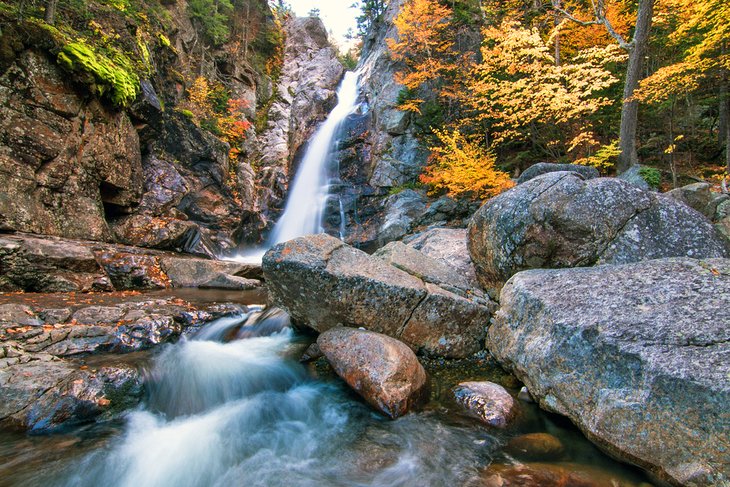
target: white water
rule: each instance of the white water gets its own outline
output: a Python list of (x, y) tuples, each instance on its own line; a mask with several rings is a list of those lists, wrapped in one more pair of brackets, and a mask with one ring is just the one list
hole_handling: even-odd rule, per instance
[(358, 96), (358, 74), (353, 72), (346, 72), (337, 93), (338, 103), (311, 139), (303, 159), (292, 184), (284, 212), (276, 224), (269, 239), (270, 246), (301, 236), (322, 232), (321, 222), (328, 194), (328, 181), (327, 168), (335, 141), (338, 129), (343, 120), (355, 110)]
[[(289, 328), (281, 328), (280, 315), (263, 313), (264, 318), (244, 325), (252, 337), (225, 343), (212, 338), (234, 335), (246, 316), (212, 322), (194, 338), (168, 347), (157, 357), (146, 378), (149, 397), (144, 406), (130, 414), (123, 433), (110, 440), (107, 447), (87, 456), (66, 471), (39, 485), (59, 485), (79, 487), (189, 487), (224, 486), (303, 487), (447, 486), (462, 485), (476, 477), (478, 467), (488, 462), (494, 443), (490, 437), (474, 429), (447, 425), (430, 414), (409, 415), (393, 422), (384, 418), (345, 392), (339, 384), (314, 380), (302, 365), (291, 359), (296, 338)], [(268, 331), (270, 336), (255, 336)]]
[[(240, 262), (253, 263), (260, 263), (264, 253), (272, 246), (298, 237), (322, 232), (322, 220), (329, 192), (329, 181), (327, 171), (336, 142), (335, 138), (344, 119), (356, 110), (358, 95), (358, 74), (354, 72), (346, 72), (337, 92), (338, 103), (309, 141), (304, 157), (292, 182), (284, 211), (271, 233), (264, 248), (254, 248), (228, 259)], [(341, 222), (340, 237), (344, 236), (344, 220)]]

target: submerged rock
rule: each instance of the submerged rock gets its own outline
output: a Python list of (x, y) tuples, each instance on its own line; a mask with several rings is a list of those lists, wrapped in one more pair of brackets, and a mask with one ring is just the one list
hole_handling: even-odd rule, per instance
[(428, 382), (426, 373), (413, 352), (403, 343), (395, 339), (378, 333), (346, 327), (337, 327), (320, 334), (317, 340), (317, 345), (338, 375), (370, 404), (384, 414), (394, 419), (417, 407), (428, 399)]
[(479, 420), (492, 427), (501, 428), (507, 427), (515, 415), (515, 405), (512, 397), (501, 385), (486, 381), (480, 382), (461, 382), (452, 390), (456, 401), (472, 415), (476, 416)]
[(730, 255), (729, 244), (702, 215), (674, 199), (658, 194), (644, 191), (623, 181), (612, 178), (601, 178), (585, 181), (577, 173), (557, 172), (539, 176), (488, 201), (475, 215), (469, 227), (469, 249), (480, 282), (486, 287), (494, 287), (521, 270), (533, 268), (553, 268), (625, 263), (658, 258), (687, 256), (695, 258), (724, 257)]
[(730, 445), (727, 434), (730, 393), (730, 328), (726, 313), (730, 289), (730, 259), (697, 260), (677, 257), (627, 265), (558, 270), (534, 270), (521, 272), (508, 281), (501, 292), (501, 308), (489, 330), (488, 347), (495, 357), (524, 382), (542, 407), (569, 417), (591, 440), (615, 456), (647, 468), (663, 480), (682, 485), (721, 485), (730, 481)]
[(425, 272), (418, 271), (418, 264), (430, 258), (424, 256), (409, 261), (408, 272), (390, 265), (385, 261), (348, 246), (336, 238), (322, 234), (298, 238), (274, 247), (263, 258), (263, 269), (271, 300), (288, 311), (294, 321), (322, 332), (339, 325), (361, 327), (401, 339), (415, 350), (429, 354), (451, 357), (465, 357), (484, 348), (482, 343), (493, 307), (492, 303), (476, 291), (472, 294), (452, 286), (445, 289), (423, 277)]
[(640, 484), (623, 476), (594, 466), (571, 463), (561, 463), (557, 464), (545, 463), (528, 463), (511, 465), (493, 464), (482, 475), (481, 487), (620, 487), (644, 487), (648, 484)]
[(561, 441), (556, 437), (548, 433), (530, 433), (511, 438), (505, 447), (505, 451), (511, 455), (522, 460), (542, 461), (559, 459), (564, 453), (565, 449)]

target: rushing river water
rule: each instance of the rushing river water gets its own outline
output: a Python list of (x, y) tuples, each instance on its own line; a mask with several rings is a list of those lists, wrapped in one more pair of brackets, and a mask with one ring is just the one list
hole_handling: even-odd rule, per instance
[[(481, 471), (494, 460), (506, 462), (499, 448), (514, 431), (498, 434), (457, 413), (445, 398), (454, 380), (480, 378), (465, 370), (435, 367), (433, 400), (425, 410), (391, 422), (373, 411), (331, 374), (319, 374), (296, 360), (307, 343), (290, 329), (282, 316), (253, 307), (250, 316), (220, 319), (209, 324), (195, 336), (165, 347), (146, 364), (147, 400), (120, 423), (78, 428), (65, 434), (37, 437), (0, 432), (0, 485), (117, 486), (139, 487), (232, 486), (452, 486), (481, 485)], [(568, 450), (566, 460), (601, 467), (611, 481), (597, 482), (597, 486), (639, 485), (640, 477), (605, 458), (572, 429), (560, 426), (531, 406), (524, 405), (520, 430), (547, 430), (563, 438)], [(493, 380), (504, 380), (503, 372), (485, 367), (481, 372)]]

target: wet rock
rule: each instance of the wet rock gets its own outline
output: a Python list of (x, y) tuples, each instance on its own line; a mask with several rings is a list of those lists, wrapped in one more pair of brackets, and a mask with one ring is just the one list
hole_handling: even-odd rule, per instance
[(316, 342), (309, 345), (300, 358), (300, 362), (309, 362), (314, 361), (324, 356), (322, 352)]
[(404, 239), (404, 243), (430, 257), (439, 260), (455, 270), (472, 288), (478, 288), (478, 284), (472, 261), (467, 248), (467, 230), (451, 228), (433, 228)]
[(384, 202), (384, 220), (378, 231), (378, 240), (382, 244), (399, 239), (411, 231), (414, 226), (417, 219), (422, 216), (426, 209), (426, 198), (421, 194), (413, 190), (408, 189), (389, 197)]
[(222, 274), (250, 279), (261, 279), (262, 273), (260, 265), (202, 259), (171, 257), (166, 257), (161, 259), (162, 268), (175, 287), (200, 287)]
[(534, 402), (534, 401), (529, 391), (526, 387), (522, 386), (517, 396), (518, 399), (522, 401), (530, 403)]
[(125, 314), (124, 310), (118, 307), (108, 306), (88, 306), (90, 307), (81, 308), (72, 315), (72, 319), (80, 324), (91, 325), (102, 323), (115, 323), (121, 319)]
[(320, 349), (339, 376), (371, 405), (379, 411), (393, 419), (403, 415), (417, 407), (428, 399), (428, 383), (426, 373), (414, 354), (405, 344), (382, 334), (352, 328), (336, 327), (319, 335), (317, 342)]
[(114, 251), (105, 251), (98, 254), (98, 259), (117, 290), (140, 290), (163, 289), (170, 287), (169, 279), (160, 266), (160, 261), (157, 256)]
[(0, 369), (0, 394), (4, 398), (3, 405), (0, 409), (0, 420), (34, 432), (50, 432), (65, 427), (94, 420), (102, 415), (109, 417), (137, 404), (142, 395), (142, 383), (140, 375), (134, 368), (119, 365), (104, 367), (98, 370), (81, 370), (69, 363), (41, 356), (35, 357), (32, 362)]
[(506, 428), (515, 415), (515, 405), (512, 396), (501, 386), (491, 382), (485, 381), (481, 382), (461, 382), (454, 388), (453, 393), (457, 403), (463, 407), (471, 414), (487, 425), (498, 428)]
[(534, 461), (545, 461), (556, 460), (563, 456), (565, 449), (561, 441), (556, 437), (547, 433), (531, 433), (518, 436), (509, 440), (504, 450), (509, 454), (521, 460)]
[(34, 311), (28, 306), (19, 304), (5, 304), (0, 306), (0, 327), (15, 326), (40, 326), (43, 324), (36, 315)]
[(388, 264), (381, 259), (352, 248), (335, 238), (323, 234), (300, 238), (275, 246), (263, 258), (263, 269), (271, 299), (290, 313), (294, 321), (322, 332), (339, 325), (362, 327), (401, 339), (414, 349), (423, 353), (451, 357), (465, 357), (483, 348), (482, 340), (494, 305), (484, 298), (460, 296)]
[(261, 281), (253, 279), (248, 279), (221, 273), (207, 281), (200, 284), (199, 287), (203, 289), (224, 289), (247, 290), (255, 289), (261, 286)]
[(112, 286), (106, 274), (97, 261), (93, 252), (88, 248), (75, 241), (36, 237), (27, 235), (1, 235), (0, 240), (0, 291), (62, 292), (73, 291), (102, 291), (111, 290)]
[(730, 328), (723, 317), (730, 291), (730, 259), (699, 260), (678, 258), (647, 261), (628, 265), (558, 270), (531, 270), (517, 274), (502, 288), (500, 309), (489, 330), (487, 347), (500, 363), (524, 382), (541, 407), (568, 416), (591, 440), (615, 456), (643, 466), (664, 480), (681, 485), (720, 485), (730, 479), (726, 422), (730, 391), (727, 378), (730, 373)]
[(561, 164), (542, 162), (531, 166), (522, 173), (516, 183), (521, 184), (543, 174), (554, 172), (573, 172), (578, 174), (585, 180), (597, 178), (601, 175), (595, 167), (575, 164)]
[(584, 181), (578, 174), (558, 172), (539, 176), (491, 199), (476, 213), (469, 227), (469, 249), (480, 282), (486, 287), (495, 287), (517, 272), (525, 269), (588, 266), (598, 263), (625, 263), (657, 258), (687, 256), (698, 258), (730, 256), (729, 244), (702, 215), (671, 198), (641, 190), (623, 181), (612, 178), (601, 178)]

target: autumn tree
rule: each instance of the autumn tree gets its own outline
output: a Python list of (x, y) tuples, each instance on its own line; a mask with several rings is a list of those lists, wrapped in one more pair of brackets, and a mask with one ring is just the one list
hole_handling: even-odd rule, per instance
[(654, 0), (639, 0), (637, 16), (632, 39), (628, 41), (614, 27), (607, 15), (605, 0), (591, 0), (593, 19), (589, 20), (582, 20), (563, 8), (557, 0), (552, 0), (553, 8), (572, 21), (584, 25), (602, 25), (607, 31), (629, 55), (624, 84), (619, 141), (620, 154), (617, 168), (620, 173), (639, 162), (636, 147), (636, 136), (638, 124), (638, 101), (634, 94), (639, 85), (642, 73), (643, 64), (648, 42), (654, 6)]
[[(437, 89), (444, 95), (448, 92), (443, 83), (447, 74), (456, 68), (454, 61), (454, 42), (449, 23), (451, 11), (434, 0), (408, 0), (393, 22), (398, 32), (397, 39), (389, 38), (386, 41), (393, 60), (401, 62), (404, 67), (395, 73), (395, 81), (413, 92), (422, 87)], [(401, 101), (400, 108), (407, 111), (420, 112), (419, 105), (423, 100), (416, 97), (409, 97)]]
[[(725, 142), (725, 164), (727, 172), (730, 172), (730, 124), (726, 122), (730, 117), (730, 100), (727, 95), (730, 76), (730, 4), (723, 0), (704, 0), (700, 2), (685, 0), (665, 0), (667, 10), (683, 15), (676, 28), (668, 37), (668, 44), (681, 47), (682, 56), (678, 61), (662, 67), (650, 76), (642, 81), (636, 96), (640, 100), (656, 104), (701, 91), (707, 84), (717, 87), (720, 112), (720, 135), (720, 142)], [(670, 134), (670, 150), (676, 134)]]
[(556, 159), (569, 152), (576, 157), (590, 153), (599, 145), (591, 118), (598, 110), (614, 103), (602, 93), (619, 80), (607, 69), (607, 65), (623, 59), (621, 53), (613, 45), (602, 48), (583, 49), (570, 60), (564, 59), (560, 65), (556, 64), (549, 40), (544, 40), (536, 29), (528, 29), (507, 20), (499, 27), (485, 28), (481, 54), (482, 62), (476, 65), (463, 97), (463, 103), (472, 109), (470, 116), (463, 122), (474, 132), (484, 131), (489, 144), (508, 144), (524, 140), (546, 155)]
[(514, 185), (508, 174), (496, 168), (496, 158), (492, 152), (483, 148), (478, 141), (469, 139), (458, 130), (449, 131), (433, 129), (438, 142), (430, 147), (431, 153), (428, 166), (420, 177), (421, 182), (429, 185), (434, 193), (445, 192), (452, 196), (461, 197), (465, 196), (478, 199), (485, 199), (496, 195), (508, 189)]

